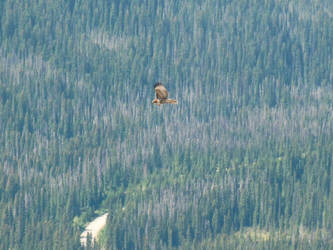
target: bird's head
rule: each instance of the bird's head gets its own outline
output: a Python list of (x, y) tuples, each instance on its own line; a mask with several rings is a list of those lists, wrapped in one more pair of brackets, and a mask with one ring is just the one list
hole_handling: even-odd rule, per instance
[(159, 99), (155, 99), (151, 102), (154, 104), (159, 104), (160, 103)]

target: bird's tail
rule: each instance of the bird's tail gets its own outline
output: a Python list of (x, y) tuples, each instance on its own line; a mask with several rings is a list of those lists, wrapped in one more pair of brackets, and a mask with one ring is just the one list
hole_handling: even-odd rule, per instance
[(166, 103), (175, 104), (179, 103), (176, 101), (178, 100), (172, 99), (168, 99), (167, 98)]

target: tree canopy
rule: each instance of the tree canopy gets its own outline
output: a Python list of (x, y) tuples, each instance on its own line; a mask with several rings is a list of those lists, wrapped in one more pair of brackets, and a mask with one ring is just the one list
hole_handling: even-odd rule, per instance
[[(187, 0), (181, 1), (147, 0), (97, 1), (5, 0), (0, 3), (0, 249), (79, 249), (81, 227), (101, 209), (109, 211), (108, 223), (100, 241), (93, 248), (122, 249), (220, 249), (246, 248), (261, 249), (330, 249), (333, 245), (333, 188), (332, 184), (333, 146), (333, 6), (330, 1), (310, 0)], [(153, 84), (161, 81), (179, 104), (159, 107), (150, 104), (154, 97)]]

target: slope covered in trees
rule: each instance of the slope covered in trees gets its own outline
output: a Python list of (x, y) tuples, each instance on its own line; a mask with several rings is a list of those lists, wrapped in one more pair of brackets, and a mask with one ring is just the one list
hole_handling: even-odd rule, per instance
[[(222, 246), (229, 247), (300, 249), (308, 248), (329, 249), (333, 244), (333, 199), (332, 195), (333, 135), (333, 19), (333, 6), (330, 1), (310, 0), (254, 0), (114, 1), (100, 0), (96, 1), (6, 0), (0, 3), (0, 249), (79, 249), (81, 226), (100, 208), (109, 211), (108, 223), (101, 244), (111, 249), (218, 249)], [(154, 107), (151, 102), (154, 96), (153, 84), (160, 80), (180, 103), (176, 106)]]

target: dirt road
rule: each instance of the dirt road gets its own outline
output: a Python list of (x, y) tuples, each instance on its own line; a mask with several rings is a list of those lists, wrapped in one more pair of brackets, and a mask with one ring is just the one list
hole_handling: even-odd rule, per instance
[(82, 246), (86, 246), (87, 244), (87, 238), (88, 234), (91, 234), (92, 241), (95, 241), (97, 238), (98, 234), (102, 229), (105, 225), (107, 220), (108, 213), (105, 213), (105, 214), (99, 217), (98, 217), (87, 225), (84, 232), (80, 235), (80, 241)]

